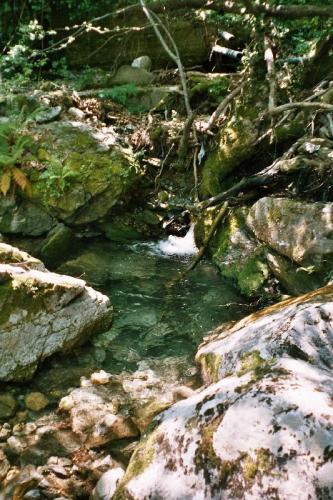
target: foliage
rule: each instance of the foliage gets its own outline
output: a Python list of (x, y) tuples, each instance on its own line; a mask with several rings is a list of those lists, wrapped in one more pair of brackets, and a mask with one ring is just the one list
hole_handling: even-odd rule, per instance
[(27, 155), (33, 145), (33, 139), (29, 136), (18, 134), (17, 123), (15, 122), (10, 122), (6, 123), (0, 124), (0, 190), (3, 195), (6, 196), (12, 187), (18, 186), (29, 195), (31, 191), (31, 185), (26, 175), (20, 167), (26, 158)]
[(58, 198), (62, 195), (69, 186), (73, 178), (75, 178), (79, 175), (77, 171), (72, 170), (66, 163), (66, 159), (61, 160), (52, 156), (47, 165), (47, 169), (41, 174), (41, 178), (45, 180), (46, 187), (49, 192), (53, 197)]
[(36, 44), (45, 38), (45, 32), (42, 26), (35, 19), (26, 24), (21, 24), (18, 29), (18, 37), (16, 43), (10, 46), (6, 54), (0, 57), (0, 72), (6, 79), (14, 77), (20, 83), (26, 83), (31, 77), (39, 74), (41, 69), (47, 64), (47, 58), (41, 51), (37, 50)]
[(111, 99), (120, 104), (125, 105), (129, 97), (136, 96), (138, 92), (137, 87), (133, 84), (125, 84), (123, 85), (116, 86), (109, 90), (101, 92), (99, 95), (100, 98), (105, 99)]

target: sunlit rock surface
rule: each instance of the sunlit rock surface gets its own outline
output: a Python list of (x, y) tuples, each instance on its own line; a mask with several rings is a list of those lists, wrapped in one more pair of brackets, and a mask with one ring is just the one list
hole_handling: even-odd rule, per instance
[(333, 203), (310, 203), (298, 202), (285, 198), (264, 197), (253, 205), (247, 218), (247, 224), (259, 239), (267, 244), (279, 253), (288, 257), (296, 263), (311, 263), (319, 266), (325, 258), (333, 256)]
[(193, 396), (178, 403), (158, 417), (156, 429), (141, 444), (134, 455), (114, 497), (138, 499), (147, 498), (188, 499), (271, 498), (331, 498), (333, 494), (333, 409), (332, 405), (333, 389), (332, 367), (333, 363), (333, 287), (329, 286), (299, 298), (287, 301), (245, 318), (229, 330), (218, 329), (205, 346), (201, 347), (198, 354), (207, 382), (214, 378), (216, 382)]
[(108, 298), (95, 290), (86, 286), (83, 280), (77, 279), (48, 272), (43, 269), (41, 262), (12, 247), (0, 245), (3, 250), (2, 262), (8, 262), (0, 265), (0, 380), (23, 380), (31, 377), (37, 367), (38, 363), (55, 352), (68, 350), (77, 343), (83, 341), (91, 334), (105, 329), (110, 325), (112, 309)]

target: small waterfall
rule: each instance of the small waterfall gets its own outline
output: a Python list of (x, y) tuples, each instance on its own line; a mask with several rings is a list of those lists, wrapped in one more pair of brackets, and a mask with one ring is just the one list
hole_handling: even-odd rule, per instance
[(168, 255), (180, 255), (178, 256), (192, 255), (196, 254), (198, 250), (195, 244), (194, 235), (194, 223), (190, 227), (190, 228), (185, 237), (180, 237), (172, 235), (169, 236), (168, 239), (159, 241), (156, 245), (158, 251), (163, 254)]

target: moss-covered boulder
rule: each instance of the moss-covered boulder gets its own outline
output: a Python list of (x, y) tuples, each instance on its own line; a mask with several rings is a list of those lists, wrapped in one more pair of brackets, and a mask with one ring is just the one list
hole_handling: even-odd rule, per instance
[(140, 171), (131, 149), (120, 145), (116, 136), (111, 129), (95, 129), (91, 126), (77, 122), (66, 121), (53, 123), (38, 127), (34, 130), (35, 139), (39, 145), (37, 156), (41, 168), (30, 171), (32, 194), (31, 201), (41, 207), (47, 212), (53, 214), (57, 219), (73, 225), (84, 225), (95, 221), (104, 217), (115, 204), (126, 196), (140, 176)]
[(6, 256), (3, 261), (8, 263), (0, 264), (0, 380), (25, 380), (31, 377), (40, 362), (53, 353), (70, 349), (79, 342), (83, 342), (92, 333), (100, 332), (109, 327), (111, 320), (111, 307), (108, 298), (85, 285), (85, 281), (48, 272), (36, 266), (37, 262), (32, 258), (25, 259), (24, 252), (21, 258), (14, 262), (8, 262), (10, 253), (14, 258), (20, 252), (15, 248), (11, 252), (7, 249)]
[[(314, 293), (261, 312), (242, 321), (199, 350), (198, 359), (204, 365), (215, 356), (215, 383), (171, 407), (156, 419), (156, 428), (141, 444), (134, 454), (113, 498), (117, 500), (123, 499), (162, 498), (178, 499), (193, 498), (213, 500), (220, 498), (289, 498), (301, 491), (301, 497), (328, 498), (333, 495), (333, 464), (331, 458), (333, 447), (332, 371), (333, 367), (332, 319), (333, 305), (333, 286)], [(207, 382), (212, 381), (211, 374), (205, 372)]]
[[(263, 288), (269, 275), (269, 270), (265, 255), (265, 245), (258, 243), (246, 226), (245, 221), (248, 212), (248, 208), (241, 208), (231, 211), (227, 219), (220, 226), (210, 244), (209, 249), (213, 261), (217, 266), (223, 276), (230, 279), (236, 283), (240, 291), (246, 296), (251, 297), (264, 294)], [(195, 230), (196, 236), (196, 242), (200, 247), (204, 238), (207, 233), (216, 213), (216, 209), (208, 209), (197, 225)]]
[(216, 148), (209, 155), (202, 169), (202, 176), (201, 191), (204, 196), (213, 196), (217, 194), (221, 191), (221, 182), (232, 173), (237, 166), (253, 155), (253, 144), (258, 135), (258, 129), (254, 125), (252, 119), (245, 116), (238, 118), (234, 117), (229, 121), (228, 125), (221, 130)]

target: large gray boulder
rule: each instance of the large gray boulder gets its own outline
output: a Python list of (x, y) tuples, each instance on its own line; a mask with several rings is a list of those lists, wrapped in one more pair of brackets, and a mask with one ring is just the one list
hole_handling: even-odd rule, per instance
[(134, 454), (113, 498), (119, 500), (123, 498), (140, 499), (145, 498), (192, 499), (201, 500), (242, 498), (246, 499), (269, 498), (333, 498), (333, 410), (332, 406), (333, 388), (333, 285), (298, 298), (287, 301), (245, 318), (232, 328), (220, 327), (199, 350), (198, 358), (207, 382), (216, 381), (205, 389), (171, 407), (156, 419), (157, 427), (141, 444)]
[[(22, 380), (30, 378), (41, 361), (56, 352), (69, 350), (74, 345), (85, 340), (90, 334), (103, 331), (108, 328), (111, 322), (111, 313), (112, 309), (108, 298), (95, 290), (86, 286), (83, 280), (77, 279), (48, 272), (36, 268), (38, 262), (31, 258), (9, 263), (10, 257), (1, 260), (8, 263), (0, 264), (0, 380), (6, 381), (13, 380)], [(12, 249), (12, 256), (20, 252), (16, 249)]]
[(280, 254), (288, 257), (296, 263), (321, 265), (326, 258), (333, 256), (333, 203), (309, 203), (299, 202), (286, 198), (265, 197), (256, 202), (251, 209), (246, 221), (248, 226), (258, 238)]

